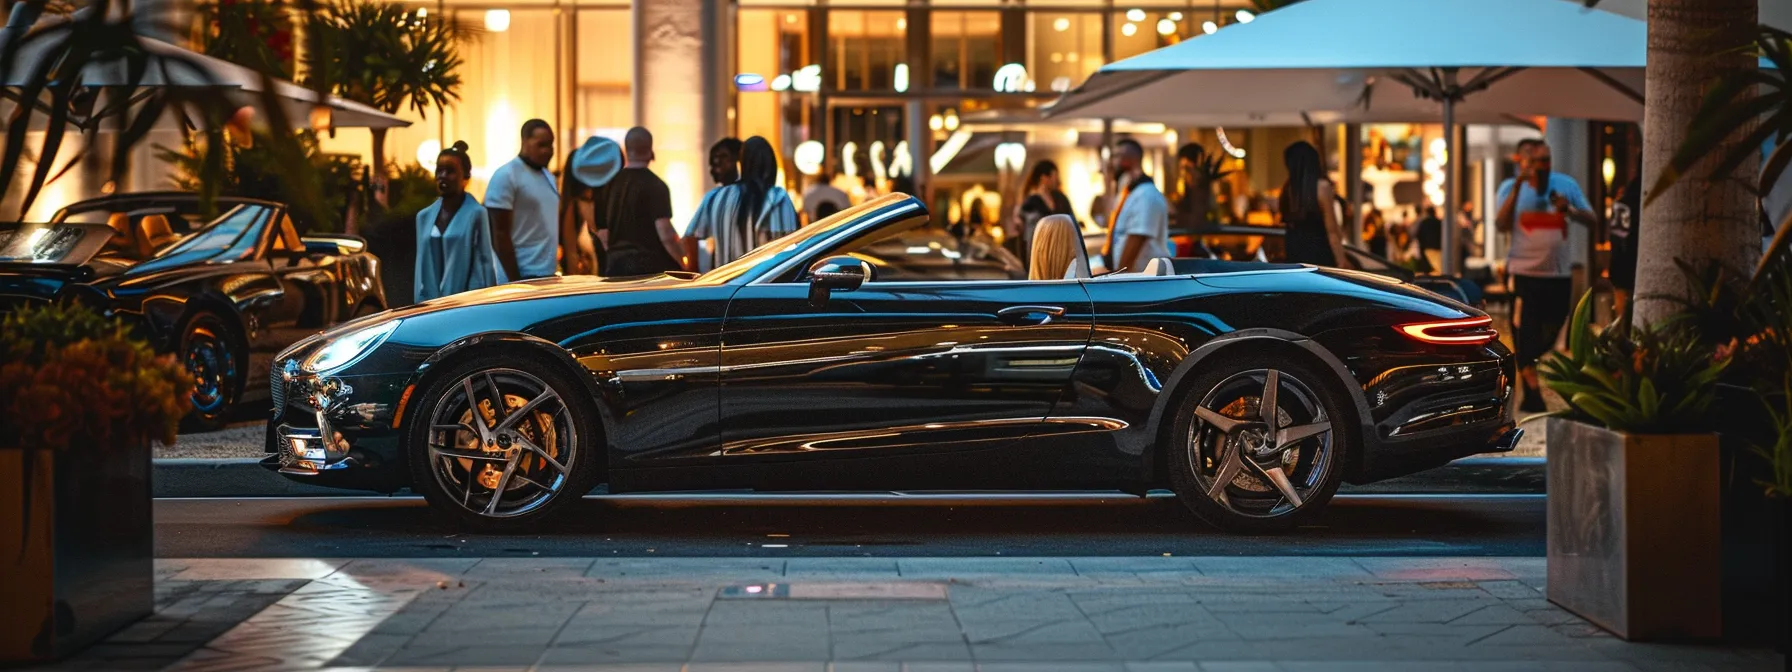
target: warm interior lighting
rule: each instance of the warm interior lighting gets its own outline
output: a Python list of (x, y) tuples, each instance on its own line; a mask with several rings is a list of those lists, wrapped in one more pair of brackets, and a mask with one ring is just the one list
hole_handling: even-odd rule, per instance
[(1249, 23), (1254, 20), (1255, 16), (1252, 12), (1246, 9), (1240, 9), (1235, 13), (1235, 17), (1239, 23)]
[(1126, 23), (1121, 28), (1121, 33), (1125, 36), (1130, 37), (1135, 35), (1137, 31), (1137, 26), (1133, 23)]
[(1491, 317), (1482, 316), (1450, 320), (1402, 325), (1398, 328), (1409, 337), (1420, 342), (1442, 345), (1468, 345), (1488, 343), (1496, 339), (1499, 333), (1491, 327)]
[(900, 93), (908, 91), (909, 86), (909, 69), (907, 63), (899, 63), (894, 66), (893, 75), (893, 86), (896, 92)]
[(1203, 33), (1210, 35), (1218, 31), (1218, 25), (1213, 21), (1205, 21), (1202, 25)]
[(1053, 21), (1053, 27), (1056, 32), (1064, 32), (1068, 30), (1070, 26), (1070, 20), (1066, 17), (1059, 17)]
[(820, 142), (809, 140), (798, 145), (793, 152), (793, 161), (799, 171), (806, 175), (819, 175), (825, 158), (825, 148)]
[(1127, 11), (1125, 15), (1127, 20), (1133, 22), (1143, 22), (1146, 18), (1146, 13), (1141, 9), (1135, 8)]
[(504, 32), (510, 27), (511, 21), (511, 15), (509, 11), (505, 9), (490, 9), (485, 14), (485, 27), (488, 32)]
[(439, 139), (426, 139), (417, 147), (416, 160), (427, 170), (433, 171), (442, 148)]
[(1157, 24), (1157, 32), (1161, 35), (1167, 36), (1172, 34), (1177, 30), (1174, 22), (1166, 18), (1160, 20)]

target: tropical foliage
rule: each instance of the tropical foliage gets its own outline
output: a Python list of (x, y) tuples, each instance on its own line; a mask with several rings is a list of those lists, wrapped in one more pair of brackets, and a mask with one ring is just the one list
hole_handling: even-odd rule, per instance
[(357, 203), (362, 191), (358, 178), (362, 164), (354, 157), (320, 152), (315, 132), (303, 131), (294, 137), (309, 169), (300, 172), (278, 164), (270, 138), (259, 133), (248, 147), (227, 146), (226, 169), (219, 182), (208, 185), (203, 176), (206, 149), (201, 138), (189, 138), (180, 149), (157, 146), (157, 156), (175, 169), (169, 179), (175, 189), (187, 191), (215, 188), (218, 195), (266, 199), (289, 204), (296, 224), (303, 231), (342, 231), (348, 210)]
[(1569, 353), (1552, 353), (1540, 363), (1539, 372), (1545, 383), (1568, 402), (1569, 409), (1558, 414), (1618, 431), (1639, 434), (1671, 434), (1709, 431), (1711, 411), (1716, 398), (1718, 379), (1730, 361), (1727, 357), (1712, 357), (1712, 349), (1702, 341), (1693, 320), (1671, 319), (1651, 326), (1638, 326), (1622, 321), (1597, 332), (1590, 325), (1593, 306), (1591, 291), (1578, 304), (1569, 328)]
[(293, 22), (289, 18), (286, 4), (280, 0), (219, 0), (199, 4), (198, 11), (208, 30), (201, 39), (203, 53), (276, 77), (288, 79), (292, 78), (295, 59)]
[(22, 309), (0, 319), (0, 349), (6, 354), (6, 363), (0, 366), (0, 418), (8, 429), (5, 438), (9, 447), (63, 450), (133, 444), (152, 439), (173, 443), (180, 418), (190, 410), (191, 377), (172, 355), (157, 355), (146, 342), (131, 335), (126, 328), (75, 303)]
[[(129, 164), (128, 157), (159, 121), (171, 118), (185, 120), (207, 137), (198, 174), (220, 179), (227, 161), (221, 128), (241, 105), (230, 96), (237, 87), (211, 86), (160, 86), (175, 77), (216, 81), (195, 59), (152, 49), (139, 30), (152, 19), (134, 16), (111, 0), (91, 0), (64, 17), (44, 0), (26, 0), (12, 4), (24, 30), (0, 32), (0, 76), (5, 76), (8, 97), (12, 111), (5, 122), (0, 161), (0, 197), (17, 204), (13, 218), (23, 218), (47, 185), (86, 161), (104, 161), (104, 190), (114, 189)], [(270, 130), (267, 143), (277, 172), (300, 179), (309, 166), (295, 137), (278, 129), (294, 129), (275, 93), (271, 78), (259, 87), (257, 107)], [(201, 181), (203, 199), (219, 194), (211, 179)], [(294, 0), (300, 12), (311, 12), (311, 0)], [(76, 87), (82, 81), (107, 81), (106, 87)], [(77, 134), (86, 137), (76, 150), (66, 139)], [(98, 141), (102, 130), (112, 135), (107, 143)], [(21, 170), (28, 179), (14, 184)]]
[(1731, 357), (1735, 363), (1723, 376), (1724, 382), (1757, 398), (1765, 415), (1756, 416), (1752, 408), (1742, 411), (1747, 416), (1759, 417), (1759, 421), (1735, 423), (1724, 431), (1753, 444), (1767, 461), (1771, 478), (1766, 485), (1775, 496), (1792, 497), (1792, 251), (1782, 247), (1754, 274), (1710, 265), (1699, 269), (1683, 263), (1682, 268), (1694, 293), (1686, 302), (1686, 314), (1697, 323), (1710, 347)]
[[(458, 71), (462, 61), (456, 48), (463, 35), (454, 24), (420, 10), (414, 12), (397, 3), (336, 0), (312, 19), (307, 29), (317, 42), (306, 59), (310, 73), (307, 84), (391, 114), (407, 108), (426, 118), (431, 107), (440, 109), (458, 100), (462, 81)], [(385, 189), (387, 165), (385, 154), (386, 129), (372, 129), (375, 195), (381, 204), (389, 203)]]
[[(1777, 147), (1763, 163), (1756, 191), (1766, 195), (1792, 164), (1792, 87), (1788, 81), (1792, 68), (1792, 33), (1762, 25), (1753, 49), (1773, 64), (1773, 68), (1749, 69), (1717, 83), (1708, 91), (1685, 140), (1648, 193), (1651, 200), (1683, 177), (1696, 163), (1712, 154), (1730, 134), (1752, 122), (1760, 124), (1743, 140), (1718, 158), (1710, 173), (1715, 176), (1727, 176), (1734, 172), (1766, 143), (1772, 141)], [(1791, 218), (1776, 224), (1777, 234), (1756, 270), (1758, 276), (1792, 241), (1786, 233), (1792, 222)]]

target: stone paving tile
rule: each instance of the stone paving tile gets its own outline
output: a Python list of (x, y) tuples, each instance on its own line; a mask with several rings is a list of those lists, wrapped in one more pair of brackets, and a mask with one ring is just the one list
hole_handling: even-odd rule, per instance
[(1513, 572), (1511, 565), (1496, 558), (1452, 558), (1448, 559), (1393, 557), (1367, 557), (1354, 559), (1356, 563), (1379, 579), (1388, 579), (1404, 581), (1491, 581), (1516, 580), (1518, 575)]
[(681, 664), (690, 659), (693, 646), (658, 646), (636, 645), (627, 646), (605, 645), (585, 646), (560, 646), (549, 648), (542, 654), (538, 665), (546, 667), (560, 666), (584, 669), (601, 665), (666, 663)]
[(1047, 575), (1063, 575), (1074, 576), (1076, 572), (1069, 560), (1062, 558), (919, 558), (899, 560), (898, 564), (902, 576), (906, 578), (944, 578), (982, 576)]
[(793, 558), (785, 562), (784, 576), (793, 581), (808, 578), (830, 578), (849, 574), (862, 579), (879, 577), (894, 579), (901, 577), (897, 561), (891, 558), (847, 558)]
[(1285, 581), (1291, 577), (1320, 577), (1324, 579), (1357, 576), (1368, 577), (1370, 573), (1350, 558), (1314, 557), (1200, 557), (1194, 559), (1196, 568), (1205, 576), (1258, 576)]
[(171, 576), (172, 580), (308, 579), (319, 579), (334, 573), (349, 561), (343, 560), (260, 558), (248, 559), (231, 558), (227, 559), (182, 559), (183, 570)]
[(722, 578), (733, 580), (760, 580), (770, 577), (783, 577), (785, 561), (774, 559), (742, 558), (632, 558), (628, 559), (597, 559), (585, 575), (596, 578), (649, 577), (676, 577), (688, 581)]

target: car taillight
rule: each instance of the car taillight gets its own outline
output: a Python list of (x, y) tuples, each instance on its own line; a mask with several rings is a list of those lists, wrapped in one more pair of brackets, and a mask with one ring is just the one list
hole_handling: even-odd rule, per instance
[(1444, 345), (1473, 345), (1491, 342), (1498, 337), (1498, 333), (1491, 325), (1491, 317), (1473, 317), (1460, 319), (1402, 325), (1397, 328), (1410, 338), (1424, 343)]

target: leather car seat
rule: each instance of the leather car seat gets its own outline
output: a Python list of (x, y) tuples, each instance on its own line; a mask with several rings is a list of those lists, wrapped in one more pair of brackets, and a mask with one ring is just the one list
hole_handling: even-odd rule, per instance
[(139, 246), (142, 258), (147, 259), (151, 257), (157, 252), (178, 241), (180, 237), (174, 233), (169, 223), (164, 215), (154, 214), (145, 216), (140, 220), (138, 225), (141, 235)]
[(107, 220), (108, 227), (112, 229), (113, 234), (107, 241), (102, 249), (102, 253), (134, 254), (137, 250), (136, 238), (128, 213), (111, 213)]

